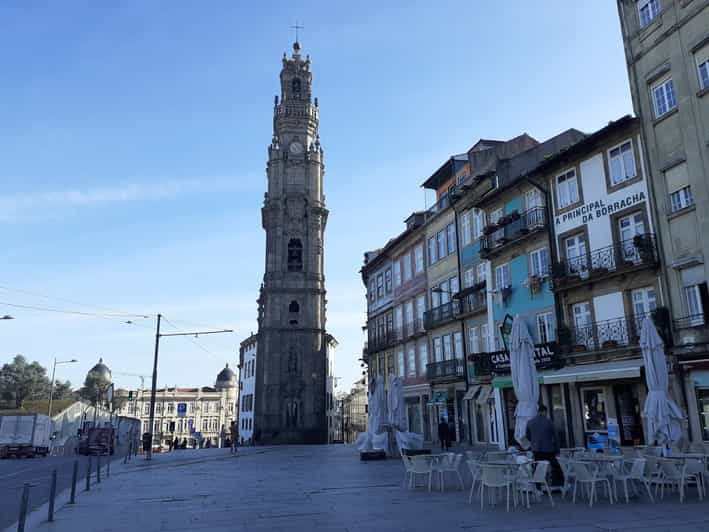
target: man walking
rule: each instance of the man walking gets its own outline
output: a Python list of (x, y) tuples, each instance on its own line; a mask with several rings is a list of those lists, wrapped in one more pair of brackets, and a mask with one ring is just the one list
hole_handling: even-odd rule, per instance
[(230, 453), (234, 455), (237, 451), (238, 428), (236, 421), (232, 421), (230, 426), (231, 446)]
[(447, 452), (449, 445), (449, 436), (448, 431), (449, 433), (448, 425), (444, 418), (441, 417), (438, 426), (438, 436), (440, 443), (442, 452)]
[(564, 482), (563, 473), (556, 457), (559, 450), (559, 446), (554, 427), (550, 419), (546, 416), (547, 412), (547, 406), (541, 405), (538, 410), (537, 415), (528, 422), (525, 436), (531, 443), (532, 450), (535, 461), (547, 461), (550, 463), (551, 475), (551, 486), (562, 486)]

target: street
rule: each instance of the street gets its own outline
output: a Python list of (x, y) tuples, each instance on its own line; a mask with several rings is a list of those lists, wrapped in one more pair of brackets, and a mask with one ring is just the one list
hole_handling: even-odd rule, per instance
[(419, 488), (410, 491), (402, 487), (403, 467), (399, 459), (360, 463), (357, 451), (352, 446), (327, 446), (242, 447), (235, 457), (224, 449), (192, 450), (156, 456), (152, 463), (139, 459), (125, 466), (117, 465), (110, 479), (88, 493), (81, 493), (77, 505), (60, 508), (53, 523), (43, 523), (36, 529), (44, 532), (197, 530), (226, 531), (279, 531), (283, 530), (352, 531), (405, 530), (429, 532), (433, 530), (538, 531), (551, 529), (576, 532), (624, 531), (665, 531), (680, 532), (709, 530), (708, 502), (699, 502), (693, 489), (683, 505), (674, 494), (654, 504), (643, 498), (610, 505), (604, 498), (590, 510), (587, 501), (572, 502), (555, 497), (556, 507), (551, 507), (547, 500), (533, 504), (531, 509), (518, 508), (505, 513), (504, 504), (481, 511), (477, 500), (472, 506), (468, 502), (468, 490), (460, 491), (449, 481), (445, 493)]

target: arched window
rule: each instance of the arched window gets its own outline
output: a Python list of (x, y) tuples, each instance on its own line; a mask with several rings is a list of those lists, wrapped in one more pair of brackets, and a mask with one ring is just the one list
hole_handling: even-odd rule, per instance
[(301, 82), (299, 78), (294, 78), (292, 81), (292, 91), (294, 96), (296, 97), (300, 97), (301, 95)]
[(289, 307), (289, 313), (298, 313), (299, 311), (299, 305), (297, 301), (294, 300), (290, 302)]
[(303, 270), (303, 247), (300, 239), (290, 239), (288, 246), (288, 272), (299, 272)]

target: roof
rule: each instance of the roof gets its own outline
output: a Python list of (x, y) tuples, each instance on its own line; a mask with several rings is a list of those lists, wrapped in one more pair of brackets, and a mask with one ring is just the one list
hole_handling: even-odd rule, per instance
[(235, 375), (234, 373), (229, 367), (228, 363), (227, 363), (224, 369), (220, 371), (220, 372), (217, 377), (217, 382), (224, 381), (231, 381), (235, 379)]
[(453, 177), (454, 174), (468, 162), (468, 157), (466, 152), (461, 154), (453, 155), (447, 160), (421, 185), (423, 188), (436, 190), (444, 183)]
[(561, 148), (551, 157), (546, 157), (544, 161), (537, 166), (535, 173), (545, 172), (555, 165), (567, 160), (585, 153), (590, 150), (594, 149), (597, 143), (602, 140), (605, 136), (610, 135), (621, 129), (639, 123), (639, 119), (630, 115), (626, 115), (614, 121), (610, 121), (607, 125), (591, 134), (585, 135), (580, 139), (573, 143)]

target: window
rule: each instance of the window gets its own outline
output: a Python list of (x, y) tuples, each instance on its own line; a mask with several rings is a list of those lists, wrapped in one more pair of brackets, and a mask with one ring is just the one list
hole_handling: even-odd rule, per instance
[(473, 216), (473, 239), (479, 239), (483, 234), (483, 229), (485, 225), (485, 215), (484, 211), (479, 209), (475, 209)]
[(456, 233), (456, 229), (455, 224), (449, 224), (447, 227), (447, 234), (448, 254), (452, 254), (455, 253), (457, 245)]
[(376, 293), (375, 280), (373, 279), (370, 281), (369, 292), (370, 303), (374, 303), (376, 300)]
[(452, 343), (451, 341), (452, 339), (450, 334), (443, 336), (443, 355), (445, 360), (453, 359)]
[(377, 285), (377, 298), (382, 298), (384, 295), (384, 278), (383, 274), (378, 274), (376, 279)]
[(436, 291), (434, 287), (431, 290), (431, 307), (432, 309), (438, 307), (441, 303), (441, 294)]
[(466, 211), (461, 215), (460, 220), (460, 241), (463, 246), (467, 246), (470, 242), (470, 237), (472, 236), (470, 230), (470, 211)]
[(582, 390), (584, 426), (586, 432), (603, 431), (607, 430), (605, 394), (603, 388), (587, 388)]
[(387, 374), (390, 375), (394, 375), (395, 373), (394, 356), (393, 352), (389, 352), (387, 356)]
[(403, 313), (402, 306), (400, 305), (394, 308), (394, 326), (397, 331), (401, 330), (403, 323)]
[(437, 251), (436, 238), (431, 236), (428, 241), (429, 264), (434, 264), (437, 260)]
[[(640, 318), (641, 319), (649, 315), (649, 313), (653, 311), (657, 308), (655, 288), (649, 287), (633, 290), (631, 294), (634, 314), (636, 318)], [(642, 325), (639, 319), (636, 324), (639, 328)]]
[(398, 367), (397, 368), (398, 370), (397, 375), (400, 377), (404, 377), (404, 373), (405, 369), (404, 365), (405, 361), (404, 356), (404, 351), (405, 350), (401, 349), (397, 352), (397, 363)]
[(414, 248), (414, 254), (415, 272), (416, 274), (424, 272), (424, 261), (423, 246), (420, 244)]
[(489, 352), (489, 344), (488, 325), (484, 324), (480, 326), (480, 332), (481, 352)]
[(418, 327), (421, 328), (424, 320), (425, 304), (425, 294), (419, 294), (416, 299), (416, 315), (418, 323)]
[(592, 349), (594, 344), (593, 340), (593, 336), (591, 316), (591, 308), (589, 302), (582, 302), (573, 305), (572, 310), (574, 325), (576, 332), (577, 343), (581, 345), (585, 345), (588, 349)]
[(623, 254), (623, 259), (631, 261), (640, 261), (640, 255), (634, 243), (634, 237), (645, 234), (643, 215), (640, 211), (631, 215), (619, 219), (619, 235), (621, 242)]
[(392, 272), (391, 268), (388, 268), (385, 272), (385, 288), (387, 293), (391, 293), (392, 289)]
[(632, 178), (636, 177), (636, 171), (634, 155), (631, 141), (629, 140), (610, 150), (609, 151), (609, 162), (611, 177), (611, 184), (616, 185)]
[(170, 414), (174, 413), (174, 403), (170, 402), (172, 403), (168, 403), (167, 407), (167, 411), (169, 415)]
[(401, 270), (400, 259), (396, 259), (393, 264), (394, 286), (398, 287), (399, 286), (400, 286), (402, 281), (401, 274)]
[(677, 104), (676, 99), (674, 85), (672, 78), (668, 78), (652, 87), (652, 98), (654, 105), (655, 117), (659, 118), (676, 108)]
[(651, 21), (655, 19), (659, 13), (660, 9), (660, 0), (639, 0), (637, 4), (639, 15), (640, 27), (642, 28), (648, 25)]
[(552, 312), (546, 312), (544, 313), (537, 314), (536, 318), (539, 343), (545, 343), (551, 342), (554, 340), (553, 319)]
[(700, 288), (700, 285), (684, 286), (684, 294), (687, 307), (690, 325), (700, 325), (704, 323), (704, 314)]
[(698, 71), (699, 86), (701, 90), (709, 88), (709, 47), (705, 46), (703, 50), (702, 50), (696, 54), (697, 67)]
[(565, 241), (565, 251), (568, 271), (573, 274), (574, 272), (585, 276), (588, 272), (587, 261), (587, 253), (585, 239), (582, 233), (568, 238)]
[(412, 277), (411, 254), (407, 253), (402, 257), (403, 265), (403, 281), (405, 282), (409, 281)]
[(490, 222), (491, 224), (495, 224), (502, 218), (503, 214), (503, 208), (499, 208), (492, 211), (491, 210), (490, 217)]
[(144, 405), (144, 415), (149, 415), (150, 411), (150, 405), (151, 404), (147, 403), (145, 404)]
[(428, 363), (428, 348), (427, 350), (428, 345), (426, 340), (425, 340), (418, 345), (419, 363), (419, 375), (424, 375), (425, 373), (426, 367)]
[(557, 196), (558, 208), (564, 208), (579, 201), (579, 196), (577, 180), (575, 169), (572, 169), (556, 177), (557, 191)]
[(438, 288), (440, 289), (440, 304), (447, 304), (450, 300), (450, 292), (448, 279), (439, 284)]
[(685, 208), (692, 206), (694, 202), (691, 190), (691, 186), (688, 185), (670, 194), (671, 208), (671, 212), (676, 212)]
[(509, 287), (511, 284), (510, 267), (509, 263), (506, 263), (496, 267), (495, 271), (496, 277), (496, 287), (498, 290), (504, 288)]
[(413, 300), (405, 302), (405, 318), (407, 327), (410, 332), (412, 327), (414, 317), (414, 311), (413, 304), (414, 304)]
[(548, 250), (546, 247), (535, 250), (530, 253), (530, 258), (531, 272), (533, 276), (542, 277), (546, 277), (549, 273), (549, 267)]
[(446, 230), (440, 230), (437, 235), (438, 259), (440, 260), (446, 257), (447, 253), (446, 238)]
[(393, 330), (393, 312), (388, 312), (385, 317), (386, 321), (386, 332), (388, 336)]
[(415, 344), (408, 345), (407, 354), (407, 368), (406, 375), (409, 377), (413, 377), (417, 375), (416, 366), (416, 353)]
[(535, 188), (528, 190), (525, 194), (525, 199), (526, 209), (529, 210), (534, 208), (543, 206), (542, 196), (540, 191)]
[(476, 274), (477, 282), (479, 283), (487, 280), (487, 273), (486, 264), (482, 262), (476, 265)]
[(288, 253), (287, 257), (288, 263), (288, 272), (299, 272), (303, 270), (303, 247), (300, 239), (290, 239), (288, 246)]
[(458, 278), (457, 276), (449, 278), (449, 283), (448, 283), (451, 296), (459, 292), (459, 285)]
[(433, 338), (433, 341), (434, 358), (435, 362), (441, 362), (443, 359), (443, 351), (442, 340), (440, 337)]
[(463, 360), (463, 336), (461, 332), (457, 332), (453, 334), (453, 339), (454, 355), (456, 359)]
[(474, 284), (474, 272), (473, 268), (471, 268), (464, 271), (463, 284), (464, 288), (468, 288)]
[(298, 302), (294, 300), (290, 302), (289, 307), (289, 313), (299, 313), (299, 304), (297, 303)]
[(469, 327), (468, 331), (469, 349), (471, 353), (477, 353), (481, 352), (480, 347), (480, 342), (479, 327), (475, 326), (473, 327)]

